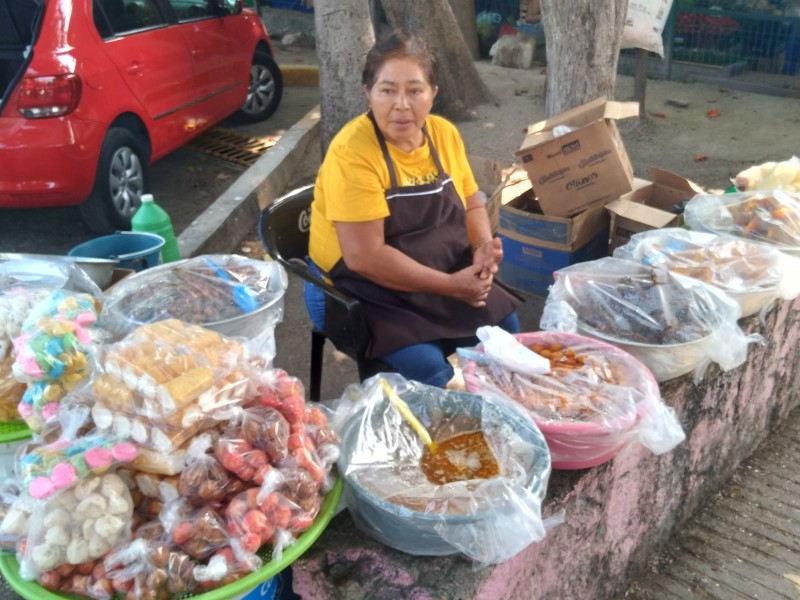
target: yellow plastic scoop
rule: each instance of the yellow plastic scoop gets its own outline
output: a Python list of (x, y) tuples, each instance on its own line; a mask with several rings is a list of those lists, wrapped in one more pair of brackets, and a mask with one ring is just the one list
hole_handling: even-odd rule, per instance
[(405, 402), (399, 396), (391, 385), (384, 378), (380, 378), (380, 382), (383, 388), (385, 394), (401, 415), (415, 431), (431, 453), (435, 452), (437, 446), (424, 426), (413, 413)]

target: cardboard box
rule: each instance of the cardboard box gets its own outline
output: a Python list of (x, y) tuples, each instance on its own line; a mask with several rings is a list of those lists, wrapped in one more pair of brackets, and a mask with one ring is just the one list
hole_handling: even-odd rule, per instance
[(500, 224), (496, 235), (503, 240), (504, 258), (499, 267), (498, 280), (508, 286), (525, 293), (546, 297), (549, 286), (553, 283), (553, 272), (568, 265), (603, 257), (608, 253), (609, 213), (601, 206), (586, 211), (572, 218), (549, 217), (535, 212), (538, 206), (533, 194), (530, 179), (510, 182), (503, 192), (517, 194), (499, 207)]
[(683, 226), (682, 215), (671, 210), (675, 205), (696, 195), (704, 192), (700, 186), (681, 176), (656, 168), (650, 168), (652, 181), (636, 180), (633, 191), (606, 205), (606, 209), (610, 215), (610, 254), (617, 247), (628, 242), (635, 233), (658, 228)]
[[(633, 170), (614, 120), (638, 116), (638, 102), (615, 102), (601, 98), (544, 121), (529, 126), (520, 149), (515, 153), (531, 181), (543, 213), (548, 216), (569, 217), (594, 207), (605, 204), (632, 190)], [(560, 136), (553, 130), (558, 126), (566, 126), (572, 130)]]

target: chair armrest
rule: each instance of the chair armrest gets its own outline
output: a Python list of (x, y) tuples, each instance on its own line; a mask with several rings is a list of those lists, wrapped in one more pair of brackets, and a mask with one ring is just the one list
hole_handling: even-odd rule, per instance
[(360, 360), (370, 339), (370, 332), (359, 301), (350, 297), (323, 280), (316, 277), (308, 272), (308, 266), (304, 261), (297, 259), (290, 260), (278, 259), (281, 264), (289, 271), (305, 281), (322, 290), (325, 296), (325, 322), (324, 327), (320, 332), (334, 343), (337, 349), (357, 361)]

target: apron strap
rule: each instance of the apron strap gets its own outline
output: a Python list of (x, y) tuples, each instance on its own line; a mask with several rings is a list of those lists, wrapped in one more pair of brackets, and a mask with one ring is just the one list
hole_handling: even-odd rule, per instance
[[(389, 153), (385, 138), (378, 126), (373, 114), (370, 110), (367, 114), (373, 125), (389, 173), (391, 186), (390, 190), (393, 194), (399, 192), (396, 173), (393, 162)], [(444, 169), (434, 145), (425, 125), (423, 125), (422, 130), (424, 136), (429, 146), (433, 160), (438, 171), (438, 178), (441, 182), (444, 176)]]

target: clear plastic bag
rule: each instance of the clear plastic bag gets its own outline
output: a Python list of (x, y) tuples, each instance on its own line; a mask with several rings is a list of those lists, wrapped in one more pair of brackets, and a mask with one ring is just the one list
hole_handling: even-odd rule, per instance
[(12, 370), (15, 379), (28, 385), (18, 405), (18, 410), (31, 429), (38, 432), (49, 421), (56, 417), (60, 401), (66, 394), (89, 377), (91, 356), (104, 336), (94, 329), (101, 306), (94, 296), (53, 289), (48, 295), (33, 306), (20, 329), (20, 334), (13, 339), (14, 355)]
[(776, 299), (791, 300), (800, 295), (800, 257), (791, 256), (781, 252), (776, 248), (742, 239), (725, 237), (714, 234), (677, 228), (663, 228), (634, 234), (628, 243), (614, 250), (614, 257), (638, 262), (650, 266), (662, 267), (675, 273), (696, 279), (718, 288), (735, 300), (740, 306), (743, 317), (752, 315), (770, 307)]
[(762, 335), (744, 335), (737, 323), (741, 313), (738, 304), (718, 290), (699, 281), (671, 273), (667, 270), (613, 257), (575, 264), (555, 272), (555, 283), (551, 286), (542, 314), (540, 326), (543, 330), (572, 332), (600, 339), (618, 346), (643, 362), (660, 382), (694, 371), (694, 382), (699, 382), (710, 362), (716, 362), (723, 371), (736, 368), (746, 360), (748, 343), (764, 341)]
[(519, 345), (534, 352), (549, 363), (548, 371), (539, 373), (521, 372), (485, 353), (483, 344), (471, 349), (459, 349), (458, 354), (467, 390), (484, 396), (503, 395), (527, 409), (541, 430), (550, 447), (553, 469), (581, 469), (598, 465), (611, 459), (630, 443), (638, 442), (657, 454), (671, 450), (686, 437), (672, 409), (661, 401), (658, 385), (650, 371), (637, 359), (613, 345), (573, 333), (543, 331), (516, 334), (515, 339)]
[(90, 383), (93, 398), (92, 417), (99, 429), (128, 436), (140, 446), (165, 454), (174, 453), (187, 441), (199, 433), (229, 418), (232, 410), (243, 403), (248, 389), (247, 352), (240, 342), (207, 329), (172, 319), (140, 327), (115, 344), (105, 347), (99, 359), (99, 366)]
[(794, 156), (784, 161), (771, 161), (752, 166), (738, 173), (732, 181), (737, 191), (769, 190), (780, 189), (792, 192), (800, 193), (800, 157)]
[(66, 404), (59, 413), (58, 420), (61, 432), (58, 439), (49, 443), (43, 443), (39, 440), (31, 442), (20, 448), (16, 457), (17, 475), (23, 491), (35, 499), (45, 499), (88, 480), (97, 481), (95, 477), (103, 474), (116, 465), (130, 463), (138, 456), (138, 448), (125, 438), (104, 435), (94, 430), (86, 431), (86, 424), (90, 422), (87, 407), (78, 405), (69, 409)]
[(772, 245), (785, 252), (800, 255), (800, 194), (779, 190), (755, 191), (717, 195), (705, 194), (697, 194), (685, 205), (684, 218), (686, 224), (691, 230), (708, 232), (735, 237)]
[[(342, 447), (338, 464), (345, 481), (345, 501), (357, 527), (380, 542), (407, 553), (417, 555), (445, 555), (462, 553), (479, 563), (494, 564), (510, 558), (546, 534), (540, 511), (551, 469), (550, 456), (544, 437), (528, 414), (501, 397), (485, 397), (431, 387), (388, 373), (372, 377), (359, 386), (350, 386), (339, 400), (330, 406), (333, 422), (341, 425)], [(441, 444), (480, 431), (496, 463), (495, 475), (480, 477), (463, 474), (466, 478), (443, 483), (433, 483), (420, 466), (426, 449), (420, 438), (385, 394), (380, 378), (385, 380), (429, 431), (434, 442)], [(470, 469), (475, 466), (474, 457), (462, 462), (456, 456), (472, 456), (468, 450), (466, 455), (445, 455)], [(493, 464), (480, 459), (481, 468)]]
[(130, 539), (132, 525), (133, 503), (129, 489), (121, 478), (112, 471), (102, 475), (92, 476), (82, 480), (72, 487), (60, 491), (44, 500), (35, 503), (30, 517), (28, 534), (20, 560), (20, 576), (24, 579), (32, 579), (63, 564), (78, 565), (101, 557), (117, 545)]

